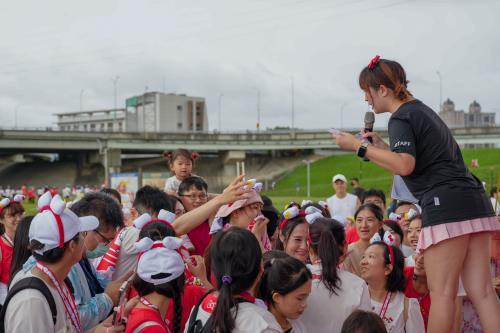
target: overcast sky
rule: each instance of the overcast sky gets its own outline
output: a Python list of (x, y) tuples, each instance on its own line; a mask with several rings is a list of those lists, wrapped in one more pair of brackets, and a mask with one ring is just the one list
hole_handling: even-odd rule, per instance
[[(113, 77), (118, 76), (118, 106), (124, 106), (126, 98), (147, 90), (182, 93), (206, 98), (211, 130), (217, 127), (218, 98), (222, 94), (222, 130), (254, 129), (256, 121), (257, 88), (261, 91), (262, 128), (291, 125), (291, 76), (295, 86), (295, 127), (308, 128), (341, 127), (340, 109), (343, 109), (343, 126), (359, 127), (367, 108), (357, 82), (359, 72), (375, 54), (399, 61), (407, 70), (410, 92), (436, 110), (439, 104), (439, 80), (436, 70), (442, 74), (443, 98), (450, 97), (459, 109), (466, 109), (475, 98), (483, 107), (483, 111), (496, 112), (500, 124), (500, 28), (498, 24), (499, 0), (445, 0), (243, 0), (69, 1), (65, 0), (35, 1), (19, 1), (2, 2), (0, 20), (0, 127), (14, 126), (16, 108), (18, 126), (35, 127), (52, 125), (56, 120), (52, 113), (79, 111), (81, 89), (84, 110), (113, 108)], [(385, 126), (387, 117), (377, 116), (376, 126)]]

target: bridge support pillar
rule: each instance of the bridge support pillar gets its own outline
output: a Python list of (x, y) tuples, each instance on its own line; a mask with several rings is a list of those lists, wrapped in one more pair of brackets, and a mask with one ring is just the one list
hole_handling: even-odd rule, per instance
[(119, 172), (122, 165), (121, 156), (121, 149), (112, 149), (104, 148), (102, 154), (102, 163), (104, 167), (105, 173), (105, 183), (108, 188), (111, 184), (110, 181), (110, 177), (111, 173)]
[(230, 182), (237, 174), (237, 168), (236, 164), (239, 162), (244, 162), (246, 157), (245, 151), (227, 151), (221, 153), (222, 166), (221, 175), (221, 180), (223, 187), (227, 186)]

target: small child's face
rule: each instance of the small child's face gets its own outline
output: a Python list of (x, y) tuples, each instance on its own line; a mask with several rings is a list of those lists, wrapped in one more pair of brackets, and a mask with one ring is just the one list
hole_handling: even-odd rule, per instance
[(170, 165), (171, 170), (178, 179), (184, 179), (191, 176), (193, 165), (192, 161), (183, 156), (178, 156)]

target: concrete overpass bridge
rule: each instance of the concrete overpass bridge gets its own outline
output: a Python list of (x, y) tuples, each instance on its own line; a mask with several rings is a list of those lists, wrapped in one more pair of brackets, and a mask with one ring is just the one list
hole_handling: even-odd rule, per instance
[[(247, 159), (246, 153), (261, 154), (268, 153), (272, 155), (281, 152), (307, 150), (311, 151), (320, 150), (339, 150), (327, 130), (289, 130), (225, 132), (219, 133), (215, 132), (157, 133), (113, 133), (91, 132), (74, 132), (50, 130), (0, 130), (0, 161), (8, 162), (25, 161), (24, 157), (49, 153), (56, 153), (69, 159), (77, 161), (78, 169), (84, 169), (89, 166), (98, 164), (104, 167), (106, 176), (111, 172), (120, 172), (123, 158), (133, 156), (152, 156), (157, 155), (166, 150), (173, 150), (181, 147), (195, 151), (220, 155), (220, 165), (214, 168), (224, 180), (234, 176), (235, 172), (234, 163)], [(464, 147), (484, 146), (491, 147), (500, 147), (500, 127), (489, 128), (467, 128), (453, 129), (452, 133), (459, 144)], [(387, 130), (378, 130), (382, 137), (387, 138)], [(354, 133), (358, 131), (353, 129), (347, 131)]]
[[(192, 150), (203, 152), (238, 151), (321, 149), (338, 149), (327, 130), (294, 130), (252, 131), (213, 133), (208, 132), (202, 133), (119, 133), (79, 132), (22, 130), (0, 130), (0, 151), (4, 153), (11, 152), (33, 152), (92, 151), (119, 150), (123, 153), (156, 153), (181, 147)], [(461, 128), (451, 130), (459, 145), (477, 145), (500, 146), (500, 127), (491, 127), (489, 128)], [(381, 136), (387, 139), (387, 130), (380, 130)], [(355, 134), (357, 130), (347, 130)]]

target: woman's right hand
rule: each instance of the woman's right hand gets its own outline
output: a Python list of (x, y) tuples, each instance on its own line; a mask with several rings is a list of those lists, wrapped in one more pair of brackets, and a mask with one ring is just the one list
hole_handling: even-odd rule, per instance
[(382, 149), (386, 150), (390, 150), (390, 148), (388, 144), (375, 132), (368, 132), (364, 130), (366, 129), (362, 129), (361, 132), (363, 138), (367, 140), (369, 139), (367, 138), (371, 138), (371, 144), (376, 147)]
[(241, 175), (232, 180), (233, 181), (224, 189), (223, 193), (217, 196), (220, 204), (222, 205), (234, 202), (238, 200), (244, 199), (246, 194), (252, 191), (250, 188), (246, 189), (243, 188), (246, 183), (243, 179), (244, 179), (245, 175)]

